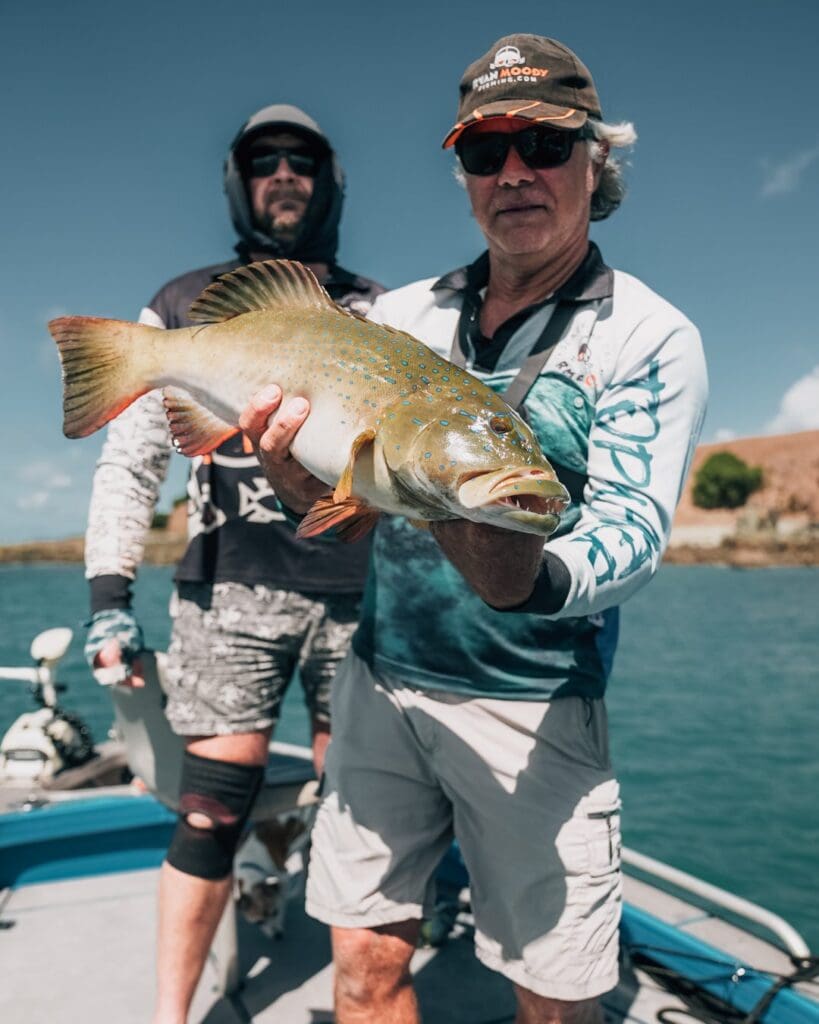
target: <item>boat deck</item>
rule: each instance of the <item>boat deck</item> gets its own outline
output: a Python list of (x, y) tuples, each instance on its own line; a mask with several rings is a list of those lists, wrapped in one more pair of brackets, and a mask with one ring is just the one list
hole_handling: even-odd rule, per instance
[[(154, 989), (156, 868), (32, 885), (5, 891), (1, 917), (0, 952), (4, 982), (0, 989), (0, 1019), (9, 1024), (116, 1022), (120, 1024), (142, 1024), (150, 1018)], [(332, 970), (327, 929), (304, 915), (298, 895), (289, 904), (284, 937), (270, 940), (257, 928), (240, 921), (240, 968), (247, 981), (237, 997), (220, 998), (215, 964), (208, 964), (194, 1000), (191, 1023), (224, 1024), (252, 1021), (262, 1024), (325, 1024), (332, 1021)], [(418, 949), (412, 964), (424, 1024), (505, 1024), (514, 1020), (513, 997), (508, 982), (483, 967), (473, 955), (469, 915), (461, 915), (454, 936), (442, 949)], [(621, 985), (604, 1000), (608, 1024), (654, 1022), (661, 1007), (684, 1006), (645, 975), (624, 967)], [(656, 914), (658, 890), (628, 878), (628, 900), (649, 899)], [(721, 924), (698, 913), (700, 932)], [(666, 896), (681, 922), (686, 911), (683, 903)], [(760, 948), (746, 950), (750, 959), (758, 958)]]

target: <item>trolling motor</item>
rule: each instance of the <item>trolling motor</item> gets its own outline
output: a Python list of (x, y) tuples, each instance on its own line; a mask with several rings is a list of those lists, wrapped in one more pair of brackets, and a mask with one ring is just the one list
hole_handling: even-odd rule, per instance
[(69, 647), (73, 634), (71, 629), (62, 627), (46, 630), (35, 637), (29, 650), (36, 666), (28, 668), (0, 668), (0, 680), (15, 680), (29, 683), (34, 701), (41, 709), (20, 715), (7, 731), (0, 742), (0, 784), (46, 783), (65, 769), (81, 766), (96, 756), (90, 730), (79, 716), (60, 708), (57, 694), (66, 691), (66, 686), (57, 681), (57, 666)]

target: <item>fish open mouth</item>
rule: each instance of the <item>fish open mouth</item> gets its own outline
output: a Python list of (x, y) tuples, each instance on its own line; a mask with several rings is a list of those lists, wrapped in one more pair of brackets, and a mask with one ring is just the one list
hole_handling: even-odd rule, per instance
[(551, 497), (547, 498), (536, 494), (516, 494), (503, 497), (488, 504), (495, 506), (522, 510), (541, 515), (558, 515), (566, 508), (566, 501), (561, 497)]
[(537, 531), (552, 532), (557, 526), (560, 515), (569, 503), (570, 497), (565, 487), (559, 482), (554, 474), (537, 468), (511, 470), (507, 469), (467, 475), (463, 478), (458, 490), (459, 501), (468, 509), (496, 509), (506, 518), (512, 519)]

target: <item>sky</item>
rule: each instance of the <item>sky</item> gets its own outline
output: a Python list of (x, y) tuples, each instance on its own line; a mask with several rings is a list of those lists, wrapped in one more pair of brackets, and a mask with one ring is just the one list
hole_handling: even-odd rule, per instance
[[(819, 346), (817, 342), (819, 191), (819, 71), (815, 57), (819, 7), (813, 0), (640, 0), (587, 0), (583, 3), (414, 1), (410, 4), (194, 0), (140, 0), (139, 4), (78, 0), (73, 4), (0, 0), (0, 108), (5, 139), (0, 196), (3, 254), (0, 294), (0, 447), (0, 543), (78, 535), (84, 528), (92, 475), (104, 433), (71, 442), (61, 435), (61, 372), (45, 323), (55, 315), (80, 314), (132, 319), (164, 282), (192, 268), (229, 259), (235, 241), (222, 191), (221, 166), (230, 141), (249, 113), (272, 102), (294, 102), (317, 119), (336, 147), (348, 178), (339, 261), (392, 287), (447, 271), (475, 258), (483, 244), (440, 142), (455, 119), (457, 85), (464, 68), (505, 33), (531, 32), (558, 38), (576, 51), (593, 72), (607, 122), (633, 121), (639, 137), (626, 169), (629, 196), (610, 220), (591, 226), (608, 264), (636, 275), (686, 313), (702, 331), (712, 393), (702, 441), (819, 428)], [(176, 455), (163, 492), (163, 508), (184, 492), (185, 459)]]

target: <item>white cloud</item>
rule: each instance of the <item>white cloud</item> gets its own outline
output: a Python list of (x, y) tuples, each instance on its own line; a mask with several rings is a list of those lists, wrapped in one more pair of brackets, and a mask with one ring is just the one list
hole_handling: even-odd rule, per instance
[(47, 460), (37, 460), (24, 465), (18, 470), (17, 475), (24, 487), (24, 492), (16, 498), (16, 507), (23, 511), (45, 510), (52, 504), (56, 490), (65, 490), (73, 485), (73, 478), (53, 461)]
[(24, 464), (18, 471), (18, 477), (22, 480), (28, 482), (35, 482), (46, 488), (57, 486), (68, 486), (63, 483), (57, 484), (53, 481), (66, 478), (66, 474), (60, 465), (51, 460), (41, 459)]
[(16, 503), (18, 508), (22, 510), (27, 511), (44, 508), (48, 504), (51, 493), (46, 490), (39, 490), (26, 493), (18, 498)]
[(735, 430), (728, 428), (722, 428), (717, 430), (714, 436), (714, 442), (718, 443), (730, 441), (736, 439), (738, 435)]
[(776, 164), (765, 160), (765, 178), (761, 190), (761, 196), (767, 198), (792, 193), (799, 187), (803, 175), (808, 168), (819, 159), (819, 145), (802, 151), (786, 160)]
[(781, 401), (778, 413), (766, 426), (765, 432), (771, 434), (796, 432), (806, 430), (819, 429), (819, 364), (813, 370), (795, 382), (785, 393)]

